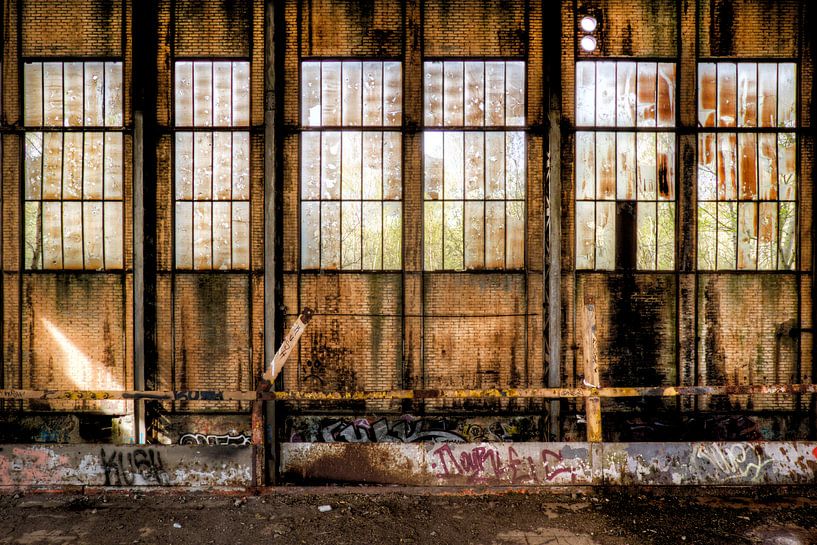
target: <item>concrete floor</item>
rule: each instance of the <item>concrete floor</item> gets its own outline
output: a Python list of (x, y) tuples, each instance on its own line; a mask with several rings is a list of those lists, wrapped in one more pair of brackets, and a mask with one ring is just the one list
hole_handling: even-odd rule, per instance
[(742, 544), (795, 545), (817, 544), (817, 490), (803, 489), (634, 489), (570, 491), (563, 494), (495, 491), (488, 493), (458, 490), (350, 487), (346, 488), (278, 488), (256, 495), (167, 492), (95, 491), (84, 494), (0, 494), (0, 544), (190, 544), (227, 543), (235, 545), (263, 543), (298, 544), (325, 543), (334, 545), (368, 543), (490, 544), (529, 545)]

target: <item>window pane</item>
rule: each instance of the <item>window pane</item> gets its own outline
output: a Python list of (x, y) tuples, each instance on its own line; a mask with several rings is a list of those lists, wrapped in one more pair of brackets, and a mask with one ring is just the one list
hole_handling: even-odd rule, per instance
[(424, 176), (425, 198), (434, 200), (442, 198), (443, 160), (443, 134), (439, 132), (427, 132), (423, 134), (424, 142), (423, 146), (424, 154)]
[(321, 134), (316, 132), (305, 132), (301, 134), (301, 199), (315, 200), (320, 198), (321, 190)]
[(598, 132), (596, 135), (596, 184), (597, 182), (596, 195), (596, 199), (615, 199), (616, 187), (615, 143), (616, 145), (615, 133), (607, 132)]
[(320, 241), (321, 235), (320, 202), (302, 202), (301, 207), (301, 267), (305, 269), (313, 269), (320, 268)]
[(121, 132), (106, 132), (104, 138), (105, 142), (104, 155), (104, 194), (106, 199), (121, 199), (123, 196), (123, 170), (124, 166), (123, 151), (123, 137)]
[(444, 132), (444, 158), (443, 162), (444, 170), (444, 199), (463, 199), (463, 193), (464, 175), (463, 136), (463, 132)]
[(796, 65), (793, 63), (780, 63), (778, 66), (778, 126), (783, 127), (796, 127)]
[(192, 269), (193, 263), (193, 256), (192, 252), (193, 242), (193, 224), (192, 203), (177, 201), (175, 205), (175, 253), (176, 267), (182, 269)]
[(777, 105), (777, 65), (774, 63), (758, 63), (758, 91), (759, 105), (758, 103), (759, 126), (764, 127), (775, 127), (777, 123), (776, 111)]
[(64, 76), (64, 116), (65, 126), (83, 126), (83, 93), (84, 89), (83, 72), (83, 63), (79, 62), (67, 62), (63, 64)]
[(232, 202), (232, 269), (248, 269), (250, 265), (250, 203), (246, 201)]
[(757, 127), (757, 63), (739, 63), (737, 68), (738, 80), (738, 101), (737, 105), (738, 117), (738, 126), (743, 127)]
[(598, 126), (614, 126), (616, 119), (616, 63), (612, 62), (598, 62), (596, 65), (596, 113), (595, 124)]
[(42, 215), (41, 201), (35, 202), (25, 202), (24, 206), (25, 254), (25, 267), (32, 269), (39, 269), (43, 268), (43, 250)]
[(194, 133), (194, 198), (198, 200), (212, 198), (212, 133)]
[(27, 132), (25, 138), (25, 160), (24, 189), (25, 199), (41, 199), (42, 183), (43, 145), (43, 134), (38, 132)]
[(105, 266), (109, 269), (120, 269), (124, 267), (123, 258), (123, 234), (122, 230), (123, 222), (123, 202), (104, 202), (104, 217), (105, 229), (104, 233), (105, 255)]
[(636, 123), (636, 63), (632, 62), (619, 62), (617, 65), (617, 80), (616, 84), (617, 102), (617, 123), (619, 127), (634, 127)]
[(325, 199), (340, 199), (340, 177), (341, 141), (340, 132), (323, 132), (322, 137), (321, 164), (321, 180), (322, 186), (321, 197)]
[(463, 125), (463, 62), (444, 62), (444, 124), (451, 126), (459, 126)]
[(84, 108), (84, 124), (87, 126), (104, 126), (104, 64), (100, 62), (90, 62), (84, 64), (84, 97), (85, 101)]
[(100, 270), (104, 268), (103, 245), (103, 203), (99, 202), (85, 202), (83, 205), (83, 237), (85, 268), (92, 270)]
[(485, 147), (484, 138), (484, 133), (480, 132), (465, 132), (464, 140), (465, 144), (465, 197), (471, 199), (484, 199), (484, 182), (485, 166), (484, 155)]
[(508, 201), (506, 205), (506, 231), (507, 235), (506, 250), (506, 267), (511, 269), (524, 267), (525, 231), (525, 210), (524, 201)]
[(595, 196), (595, 133), (589, 132), (578, 132), (576, 135), (576, 199), (593, 199)]
[(342, 133), (342, 153), (341, 194), (343, 199), (361, 199), (362, 143), (362, 134), (356, 131), (352, 132), (346, 131)]
[(193, 206), (193, 253), (194, 269), (212, 269), (212, 202), (195, 202)]
[(82, 171), (83, 163), (82, 159), (83, 151), (83, 133), (77, 132), (70, 132), (63, 135), (63, 143), (64, 147), (63, 152), (63, 199), (81, 199), (82, 193)]
[(656, 260), (657, 256), (656, 252), (657, 244), (657, 216), (656, 203), (652, 202), (637, 202), (637, 267), (642, 270), (653, 270), (657, 267)]
[[(220, 200), (231, 200), (232, 178), (231, 172), (232, 156), (232, 134), (229, 132), (213, 132), (213, 198)], [(229, 217), (227, 221), (229, 224)]]
[(232, 87), (232, 122), (233, 126), (248, 126), (250, 123), (250, 63), (245, 61), (232, 63), (233, 82)]
[(675, 202), (658, 202), (658, 240), (657, 257), (659, 270), (674, 270), (675, 241)]
[(489, 132), (485, 134), (486, 152), (486, 199), (505, 199), (505, 140), (504, 133), (498, 132)]
[(87, 199), (103, 199), (103, 155), (104, 137), (103, 133), (95, 132), (89, 132), (84, 134), (83, 167), (83, 193), (82, 198)]
[(401, 242), (402, 236), (402, 211), (400, 202), (389, 202), (387, 201), (383, 203), (383, 227), (384, 231), (383, 236), (383, 269), (400, 269), (402, 266)]
[(58, 63), (43, 63), (44, 97), (45, 101), (44, 106), (44, 124), (48, 126), (63, 126), (63, 64)]
[(717, 99), (716, 92), (716, 76), (717, 72), (715, 63), (702, 63), (698, 65), (698, 100), (699, 124), (703, 127), (715, 127), (715, 119)]
[(736, 154), (736, 134), (718, 134), (718, 200), (737, 199), (737, 183)]
[(635, 142), (635, 133), (626, 133), (622, 132), (616, 134), (616, 149), (617, 153), (616, 170), (617, 198), (620, 200), (635, 200), (636, 190), (636, 165)]
[(716, 266), (717, 230), (717, 203), (713, 202), (699, 202), (698, 209), (697, 235), (698, 237), (698, 268), (702, 270), (714, 270)]
[(707, 134), (700, 134), (698, 138), (698, 200), (713, 200), (716, 198), (717, 178), (717, 136), (712, 133)]
[(759, 181), (759, 199), (776, 200), (778, 196), (777, 181), (778, 177), (777, 170), (777, 138), (775, 134), (771, 133), (761, 133), (757, 135), (758, 140), (759, 154), (758, 175)]
[(42, 63), (25, 63), (24, 66), (24, 124), (27, 126), (43, 126), (43, 67)]
[(366, 125), (374, 126), (383, 124), (383, 64), (379, 62), (364, 62), (362, 66), (363, 74), (363, 93), (362, 97), (363, 105), (363, 124)]
[(362, 215), (363, 219), (362, 226), (362, 242), (363, 246), (362, 257), (362, 268), (365, 270), (376, 270), (382, 268), (383, 223), (382, 213), (383, 209), (381, 202), (362, 202)]
[(42, 229), (43, 245), (43, 261), (45, 269), (59, 269), (63, 267), (63, 261), (62, 244), (63, 240), (62, 223), (62, 203), (58, 202), (42, 202), (43, 216), (43, 225)]
[(720, 270), (736, 268), (737, 217), (737, 203), (733, 202), (717, 202), (718, 226), (718, 232), (717, 243), (718, 247), (717, 258), (717, 268)]
[(444, 239), (444, 268), (450, 270), (459, 270), (464, 268), (463, 248), (464, 244), (463, 203), (460, 201), (449, 201), (444, 203), (444, 231), (443, 235)]
[(636, 138), (637, 154), (637, 175), (638, 179), (637, 192), (637, 200), (652, 200), (656, 199), (656, 133), (638, 133)]
[(443, 203), (439, 201), (425, 201), (424, 206), (424, 270), (438, 270), (443, 268), (443, 239), (442, 235), (443, 229)]
[(382, 199), (383, 193), (383, 179), (382, 181), (383, 167), (382, 163), (383, 157), (383, 134), (376, 132), (364, 132), (362, 136), (363, 172), (362, 171), (363, 198), (368, 199)]
[(213, 105), (212, 101), (213, 93), (212, 62), (195, 62), (193, 66), (194, 76), (193, 90), (194, 102), (194, 124), (197, 126), (212, 126), (213, 122)]
[(342, 243), (341, 250), (342, 254), (341, 269), (361, 269), (361, 252), (362, 236), (361, 213), (361, 201), (354, 201), (352, 202), (343, 202), (341, 209), (341, 219), (342, 223), (341, 232), (341, 237)]
[(177, 62), (175, 65), (174, 97), (175, 95), (175, 125), (185, 127), (193, 126), (193, 66), (192, 62)]
[(485, 106), (484, 62), (465, 62), (464, 66), (465, 76), (465, 125), (472, 126), (484, 126)]
[(595, 121), (595, 62), (576, 62), (576, 122), (577, 126), (592, 126)]
[(656, 73), (657, 67), (656, 63), (639, 62), (637, 69), (638, 77), (637, 100), (637, 125), (640, 127), (654, 127), (656, 124)]
[(224, 127), (232, 125), (232, 63), (228, 62), (213, 62), (214, 112), (214, 126), (220, 126)]
[(62, 234), (63, 256), (64, 261), (62, 266), (66, 269), (83, 269), (82, 216), (82, 202), (63, 202), (63, 232)]
[(122, 62), (105, 62), (105, 125), (109, 127), (123, 126), (123, 88)]
[(595, 262), (595, 202), (588, 202), (576, 201), (576, 267), (579, 269), (590, 269), (594, 268)]
[(321, 202), (321, 268), (326, 269), (336, 269), (340, 268), (340, 252), (341, 248), (340, 233), (340, 202)]
[(753, 270), (757, 268), (757, 251), (758, 247), (757, 224), (757, 203), (749, 202), (740, 202), (738, 210), (738, 259), (737, 268)]
[(383, 124), (387, 126), (398, 126), (402, 124), (402, 64), (399, 62), (385, 62), (383, 70), (384, 92), (384, 119)]
[(792, 133), (778, 133), (778, 148), (779, 198), (782, 200), (794, 200), (796, 197), (796, 136)]
[(234, 132), (232, 143), (232, 181), (233, 185), (232, 194), (232, 198), (246, 200), (250, 199), (250, 137), (249, 132)]
[(779, 256), (778, 269), (791, 270), (795, 269), (796, 255), (796, 203), (790, 202), (781, 202), (779, 205)]
[(384, 185), (384, 199), (402, 199), (402, 134), (395, 132), (385, 132), (383, 135), (384, 144), (383, 151), (384, 173), (383, 171)]
[(525, 141), (525, 133), (521, 132), (508, 132), (506, 135), (506, 187), (508, 199), (524, 199), (526, 190), (526, 164)]
[(717, 68), (718, 84), (718, 126), (723, 127), (734, 127), (736, 122), (736, 98), (737, 94), (736, 89), (736, 65), (732, 63), (718, 63)]
[(322, 76), (321, 86), (322, 116), (321, 123), (326, 126), (341, 126), (341, 62), (321, 62)]
[(656, 135), (657, 143), (657, 186), (659, 199), (674, 199), (675, 177), (675, 136), (671, 133), (659, 133)]
[(747, 200), (757, 199), (758, 188), (757, 185), (757, 160), (756, 156), (757, 148), (757, 135), (752, 133), (740, 133), (738, 136), (739, 149), (738, 154), (739, 159), (738, 163), (739, 169), (740, 198)]
[(321, 63), (317, 62), (302, 62), (301, 80), (301, 88), (302, 124), (308, 126), (318, 126), (321, 122)]
[(362, 91), (361, 87), (362, 79), (362, 66), (361, 62), (342, 62), (342, 124), (348, 126), (359, 126), (362, 122)]
[(596, 236), (595, 243), (596, 255), (595, 268), (603, 270), (613, 270), (615, 267), (615, 223), (616, 219), (615, 206), (615, 202), (598, 202), (596, 205)]
[(657, 96), (657, 102), (658, 114), (657, 125), (660, 127), (671, 127), (675, 125), (675, 78), (676, 68), (674, 63), (658, 63)]
[(777, 268), (778, 219), (778, 203), (765, 203), (761, 202), (759, 206), (758, 237), (758, 268), (762, 270), (773, 270)]
[(213, 231), (212, 235), (213, 255), (213, 263), (212, 268), (218, 270), (228, 270), (231, 266), (232, 236), (231, 230), (232, 224), (232, 211), (230, 202), (214, 202), (212, 210), (213, 212)]
[(465, 236), (464, 245), (464, 264), (466, 269), (480, 269), (484, 268), (485, 247), (485, 236), (484, 229), (485, 225), (484, 206), (484, 201), (481, 200), (477, 201), (465, 201), (465, 217), (464, 230)]
[(443, 62), (424, 62), (424, 69), (425, 73), (424, 82), (424, 124), (427, 126), (438, 126), (442, 125), (443, 119), (442, 100), (443, 92)]
[(505, 124), (505, 62), (485, 62), (486, 82), (486, 100), (487, 104), (486, 125), (500, 126)]
[(187, 132), (176, 132), (175, 137), (175, 191), (176, 199), (193, 199), (193, 133)]
[(63, 155), (62, 146), (63, 134), (55, 132), (48, 132), (43, 134), (44, 144), (43, 171), (43, 199), (62, 199), (62, 161)]
[(525, 63), (510, 61), (506, 63), (506, 125), (513, 126), (519, 126), (524, 125), (525, 119)]
[(505, 261), (505, 222), (506, 218), (505, 207), (505, 202), (501, 201), (486, 201), (485, 206), (486, 224), (485, 228), (486, 252), (485, 260), (487, 268), (502, 268), (506, 266)]

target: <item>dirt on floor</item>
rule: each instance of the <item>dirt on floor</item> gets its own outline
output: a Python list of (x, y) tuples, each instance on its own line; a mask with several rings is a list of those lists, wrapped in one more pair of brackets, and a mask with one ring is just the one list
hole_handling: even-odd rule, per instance
[(260, 544), (359, 544), (364, 543), (578, 545), (693, 544), (743, 544), (798, 545), (817, 544), (817, 490), (771, 490), (762, 488), (722, 492), (615, 489), (560, 494), (544, 493), (443, 491), (426, 489), (350, 488), (275, 488), (258, 495), (164, 492), (104, 491), (82, 494), (0, 494), (0, 544)]

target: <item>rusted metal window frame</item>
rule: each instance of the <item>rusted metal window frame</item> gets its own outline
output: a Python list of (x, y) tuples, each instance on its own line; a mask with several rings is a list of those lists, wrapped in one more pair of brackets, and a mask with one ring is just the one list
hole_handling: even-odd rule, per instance
[[(217, 126), (212, 124), (215, 113), (211, 110), (211, 125), (207, 126), (195, 125), (195, 79), (191, 83), (191, 105), (193, 109), (193, 125), (178, 125), (176, 113), (176, 69), (178, 63), (189, 62), (195, 78), (195, 63), (209, 63), (211, 67), (211, 103), (215, 105), (215, 79), (212, 75), (212, 65), (217, 62), (229, 62), (231, 66), (230, 89), (230, 111), (232, 117), (234, 94), (234, 64), (238, 62), (246, 62), (250, 71), (250, 86), (252, 82), (252, 59), (248, 56), (202, 57), (172, 56), (171, 85), (173, 91), (171, 101), (171, 168), (173, 203), (171, 212), (172, 246), (171, 256), (172, 270), (178, 274), (184, 274), (204, 272), (211, 273), (245, 273), (252, 270), (252, 133), (252, 89), (248, 94), (248, 119), (246, 125), (233, 125)], [(176, 137), (177, 133), (191, 133), (195, 139), (196, 133), (206, 133), (211, 135), (211, 175), (209, 199), (196, 199), (194, 192), (191, 199), (179, 199), (176, 195)], [(246, 133), (248, 138), (247, 160), (249, 176), (248, 180), (247, 199), (233, 199), (233, 160), (231, 152), (230, 165), (230, 199), (215, 199), (213, 170), (215, 159), (212, 145), (213, 137), (216, 132), (232, 134), (231, 151), (235, 141), (235, 133)], [(230, 230), (230, 266), (226, 268), (214, 268), (214, 230), (213, 207), (216, 202), (229, 202), (231, 223)], [(196, 203), (210, 203), (210, 268), (197, 268), (195, 264), (196, 249), (195, 234), (195, 214), (194, 207)], [(191, 202), (191, 217), (193, 222), (190, 233), (191, 243), (191, 268), (179, 268), (177, 261), (177, 246), (178, 242), (176, 204), (182, 202)], [(234, 232), (232, 223), (234, 203), (246, 203), (248, 208), (248, 234), (247, 247), (248, 257), (247, 266), (239, 268), (234, 266)], [(195, 156), (191, 160), (192, 183), (195, 187)], [(195, 150), (195, 140), (192, 149)]]
[[(801, 63), (799, 58), (752, 58), (748, 57), (728, 58), (719, 57), (714, 58), (702, 57), (696, 59), (695, 88), (695, 117), (698, 128), (696, 134), (696, 173), (701, 166), (701, 137), (709, 134), (717, 136), (724, 134), (735, 136), (735, 158), (740, 154), (739, 134), (773, 134), (775, 138), (775, 162), (777, 174), (774, 183), (779, 187), (779, 138), (782, 133), (794, 135), (795, 161), (795, 200), (769, 199), (742, 199), (740, 195), (740, 167), (735, 165), (736, 199), (718, 199), (717, 179), (719, 160), (718, 142), (715, 143), (716, 185), (714, 199), (700, 199), (698, 195), (699, 181), (696, 174), (695, 201), (695, 223), (697, 228), (702, 203), (715, 203), (715, 235), (714, 268), (701, 268), (700, 229), (695, 228), (695, 270), (708, 273), (751, 273), (774, 274), (798, 273), (800, 269), (800, 244), (801, 240), (800, 223), (800, 166), (801, 158), (798, 135), (802, 129), (799, 124), (801, 103)], [(740, 64), (755, 64), (756, 83), (759, 87), (758, 64), (773, 64), (777, 66), (775, 85), (775, 126), (739, 126), (737, 117), (734, 126), (724, 127), (719, 125), (718, 106), (719, 102), (718, 83), (718, 67), (722, 64), (734, 64), (736, 68)], [(758, 234), (755, 244), (755, 268), (739, 268), (740, 241), (739, 236), (740, 223), (739, 210), (741, 203), (757, 203), (756, 223), (758, 223)], [(719, 203), (734, 203), (737, 217), (735, 237), (735, 267), (719, 268)], [(776, 203), (775, 268), (759, 269), (760, 254), (759, 250), (760, 238), (759, 234), (760, 206), (764, 203)], [(781, 64), (793, 64), (796, 70), (794, 84), (795, 99), (794, 127), (781, 127), (779, 123), (779, 76)], [(713, 64), (716, 70), (715, 83), (715, 127), (703, 127), (700, 123), (701, 108), (700, 97), (700, 71), (703, 64)], [(780, 206), (784, 203), (791, 203), (794, 209), (793, 225), (794, 252), (792, 268), (781, 268), (781, 249)], [(755, 138), (756, 168), (759, 174), (759, 138)], [(738, 86), (736, 81), (735, 110), (737, 115)], [(755, 115), (760, 116), (758, 96)]]
[[(400, 272), (403, 268), (404, 252), (403, 244), (404, 206), (403, 180), (404, 168), (404, 143), (405, 63), (403, 58), (387, 56), (368, 57), (346, 56), (342, 57), (302, 56), (298, 60), (298, 163), (297, 182), (298, 206), (297, 210), (298, 226), (298, 272), (305, 274), (312, 274), (328, 272), (345, 274), (392, 273)], [(323, 198), (320, 188), (316, 199), (306, 199), (303, 194), (303, 134), (317, 132), (321, 150), (323, 143), (323, 135), (328, 132), (340, 133), (339, 161), (342, 161), (343, 134), (352, 132), (367, 133), (380, 133), (381, 199), (364, 198), (362, 180), (364, 157), (361, 148), (361, 194), (359, 199), (344, 199), (342, 195), (342, 167), (339, 173), (339, 198)], [(344, 125), (341, 117), (341, 125), (325, 125), (321, 122), (314, 125), (304, 123), (303, 104), (303, 66), (307, 63), (320, 63), (319, 103), (322, 111), (323, 67), (324, 63), (347, 63), (345, 62), (378, 63), (381, 67), (381, 125), (365, 125), (363, 116), (364, 104), (361, 86), (361, 121), (359, 125)], [(343, 202), (360, 203), (360, 268), (343, 268)], [(381, 203), (380, 240), (380, 268), (364, 268), (363, 219), (363, 203)], [(385, 199), (384, 153), (386, 133), (399, 135), (400, 147), (400, 199)], [(401, 82), (400, 124), (392, 125), (383, 124), (385, 118), (384, 63), (399, 63)], [(338, 267), (325, 267), (323, 263), (323, 202), (338, 203)], [(303, 203), (318, 203), (318, 219), (319, 231), (317, 247), (318, 251), (318, 267), (305, 267), (303, 261)], [(385, 223), (384, 204), (388, 203), (399, 203), (400, 217), (399, 263), (393, 268), (385, 268)], [(340, 91), (342, 108), (343, 94), (343, 85), (341, 81)], [(318, 167), (322, 175), (322, 156)], [(361, 85), (364, 76), (361, 70)]]
[[(20, 238), (22, 243), (21, 254), (22, 268), (27, 274), (80, 273), (106, 273), (127, 271), (127, 257), (125, 253), (126, 229), (125, 191), (125, 125), (125, 104), (126, 100), (125, 59), (121, 56), (63, 56), (59, 57), (23, 56), (19, 59), (21, 89), (24, 90), (25, 66), (37, 64), (41, 65), (41, 95), (40, 112), (42, 124), (38, 125), (26, 125), (24, 116), (22, 158), (24, 162), (28, 133), (40, 133), (44, 138), (45, 133), (60, 134), (63, 142), (61, 146), (60, 198), (43, 198), (44, 148), (41, 153), (39, 199), (26, 199), (26, 180), (24, 175), (20, 177), (21, 221), (23, 225)], [(85, 133), (120, 133), (122, 138), (122, 195), (118, 198), (106, 198), (104, 181), (106, 149), (105, 137), (102, 141), (102, 173), (101, 198), (93, 199), (84, 197), (85, 187), (84, 152), (85, 143)], [(25, 261), (25, 248), (26, 240), (25, 229), (26, 203), (38, 203), (40, 208), (40, 243), (44, 249), (43, 204), (49, 202), (60, 203), (61, 258), (59, 267), (47, 268), (45, 264), (45, 256), (41, 255), (41, 266), (35, 268)], [(79, 199), (64, 199), (64, 137), (65, 133), (82, 133), (83, 158), (81, 194)], [(85, 242), (85, 203), (101, 203), (103, 216), (101, 224), (102, 234), (102, 267), (95, 269), (86, 269)], [(103, 125), (85, 125), (85, 65), (90, 63), (102, 63)], [(65, 64), (78, 63), (82, 65), (83, 80), (82, 91), (82, 125), (65, 126)], [(80, 203), (81, 233), (80, 245), (82, 262), (81, 268), (66, 268), (64, 264), (65, 258), (65, 239), (64, 206), (66, 202)], [(105, 249), (105, 236), (104, 205), (108, 202), (122, 202), (122, 211), (120, 225), (122, 262), (120, 267), (108, 267)], [(61, 97), (63, 125), (46, 125), (45, 110), (46, 101), (44, 67), (45, 63), (61, 65), (63, 98)], [(106, 68), (108, 63), (119, 64), (122, 75), (121, 104), (121, 124), (110, 126), (105, 124), (106, 94)], [(21, 94), (21, 108), (24, 113), (28, 98), (23, 90)]]
[[(445, 123), (445, 91), (441, 95), (440, 111), (442, 124), (426, 124), (426, 85), (422, 84), (422, 131), (424, 135), (431, 132), (463, 134), (463, 176), (466, 170), (467, 156), (464, 142), (466, 133), (483, 133), (483, 198), (468, 198), (464, 186), (462, 199), (446, 199), (445, 194), (445, 153), (443, 148), (441, 191), (441, 198), (433, 199), (426, 198), (425, 161), (425, 150), (423, 149), (421, 164), (423, 179), (421, 238), (422, 242), (422, 269), (427, 273), (465, 272), (472, 273), (523, 272), (527, 270), (528, 192), (528, 95), (529, 83), (528, 72), (529, 64), (527, 55), (504, 55), (500, 56), (424, 56), (421, 61), (424, 74), (429, 63), (440, 63), (442, 67), (442, 84), (445, 89), (445, 63), (479, 62), (483, 64), (483, 94), (484, 116), (482, 125), (465, 125), (465, 76), (463, 67), (463, 125), (451, 125)], [(502, 62), (505, 70), (503, 77), (503, 119), (507, 124), (507, 62), (522, 62), (525, 77), (522, 90), (524, 101), (522, 108), (523, 122), (518, 125), (487, 125), (487, 88), (484, 65), (490, 62)], [(447, 202), (462, 203), (463, 268), (455, 269), (446, 267), (445, 240), (445, 206)], [(503, 181), (503, 199), (487, 198), (485, 188), (487, 167), (486, 140), (484, 136), (491, 132), (504, 134)], [(465, 206), (467, 202), (482, 203), (482, 224), (483, 243), (481, 268), (468, 268), (465, 263), (465, 242), (466, 238), (465, 217)], [(510, 132), (523, 134), (524, 154), (522, 162), (524, 174), (524, 190), (521, 198), (511, 199), (507, 198), (507, 143)], [(487, 220), (486, 206), (488, 202), (504, 202), (503, 224), (504, 228), (503, 245), (503, 265), (499, 267), (486, 267), (488, 253)], [(441, 268), (426, 269), (427, 250), (426, 245), (426, 203), (442, 203), (441, 243)], [(523, 216), (522, 227), (522, 246), (521, 267), (508, 267), (508, 202), (521, 203)]]
[[(584, 53), (577, 56), (574, 65), (574, 119), (578, 112), (578, 82), (576, 65), (581, 62), (592, 62), (594, 66), (594, 91), (597, 87), (598, 77), (598, 64), (602, 62), (611, 62), (615, 64), (615, 82), (617, 90), (619, 64), (624, 62), (636, 64), (636, 83), (638, 78), (638, 65), (644, 63), (652, 63), (656, 65), (655, 91), (656, 103), (655, 126), (639, 126), (637, 116), (637, 86), (636, 90), (636, 110), (633, 125), (619, 126), (617, 113), (612, 126), (601, 126), (597, 124), (597, 91), (593, 99), (594, 110), (593, 123), (589, 125), (581, 125), (576, 122), (573, 132), (574, 167), (573, 171), (574, 191), (573, 199), (574, 205), (573, 217), (574, 221), (573, 240), (574, 267), (577, 272), (617, 272), (622, 270), (614, 255), (614, 265), (612, 269), (597, 269), (596, 242), (598, 202), (613, 202), (617, 211), (619, 203), (627, 202), (655, 204), (656, 214), (654, 260), (655, 269), (638, 268), (636, 255), (636, 267), (627, 270), (646, 273), (673, 274), (678, 270), (678, 242), (679, 216), (678, 197), (680, 188), (678, 146), (678, 76), (679, 60), (675, 57), (641, 57), (600, 56)], [(638, 155), (637, 134), (655, 134), (655, 157), (658, 158), (658, 134), (665, 133), (672, 134), (674, 175), (671, 199), (658, 199), (658, 180), (656, 174), (656, 199), (639, 200), (638, 195), (638, 179), (635, 184), (635, 199), (618, 199), (617, 188), (615, 199), (599, 199), (596, 194), (593, 199), (579, 199), (576, 190), (576, 158), (577, 140), (575, 136), (580, 133), (593, 133), (594, 161), (596, 156), (597, 142), (596, 133), (633, 133), (636, 138), (636, 170), (638, 166)], [(594, 211), (593, 244), (593, 266), (580, 268), (576, 264), (576, 253), (578, 234), (576, 218), (577, 210), (575, 204), (579, 202), (592, 202)], [(671, 126), (658, 126), (658, 64), (672, 64), (675, 69), (673, 116)], [(658, 263), (659, 256), (658, 207), (660, 203), (672, 203), (674, 207), (673, 222), (673, 267), (666, 269), (659, 268)], [(616, 166), (618, 159), (618, 138), (614, 142), (614, 155)], [(619, 233), (614, 230), (614, 249), (618, 246)], [(594, 167), (594, 189), (597, 185), (598, 175)], [(659, 165), (656, 160), (656, 172)], [(615, 100), (613, 108), (617, 108)]]

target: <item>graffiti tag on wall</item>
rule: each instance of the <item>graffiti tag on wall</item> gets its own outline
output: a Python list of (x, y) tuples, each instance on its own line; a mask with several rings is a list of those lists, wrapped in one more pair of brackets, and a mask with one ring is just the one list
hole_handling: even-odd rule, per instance
[[(100, 451), (100, 456), (104, 470), (105, 486), (130, 486), (136, 484), (153, 484), (165, 486), (169, 484), (170, 478), (165, 469), (159, 451), (154, 449), (137, 449), (124, 453), (118, 450), (114, 450), (107, 456), (104, 446)], [(136, 482), (138, 476), (144, 483)]]
[(708, 461), (716, 470), (724, 480), (732, 480), (756, 482), (760, 479), (763, 469), (773, 461), (766, 456), (762, 448), (757, 448), (750, 443), (722, 444), (712, 443), (714, 444), (698, 445), (695, 450), (695, 459)]
[(184, 445), (231, 445), (246, 446), (251, 445), (251, 436), (240, 434), (209, 435), (196, 433), (188, 433), (180, 436), (179, 444)]
[(484, 445), (473, 447), (462, 447), (447, 444), (436, 448), (430, 452), (430, 466), (438, 479), (446, 480), (465, 481), (470, 484), (506, 483), (511, 484), (546, 484), (556, 479), (572, 481), (575, 475), (574, 469), (566, 464), (561, 452), (545, 448), (539, 449), (535, 452), (519, 452), (514, 446), (498, 447), (491, 445)]

